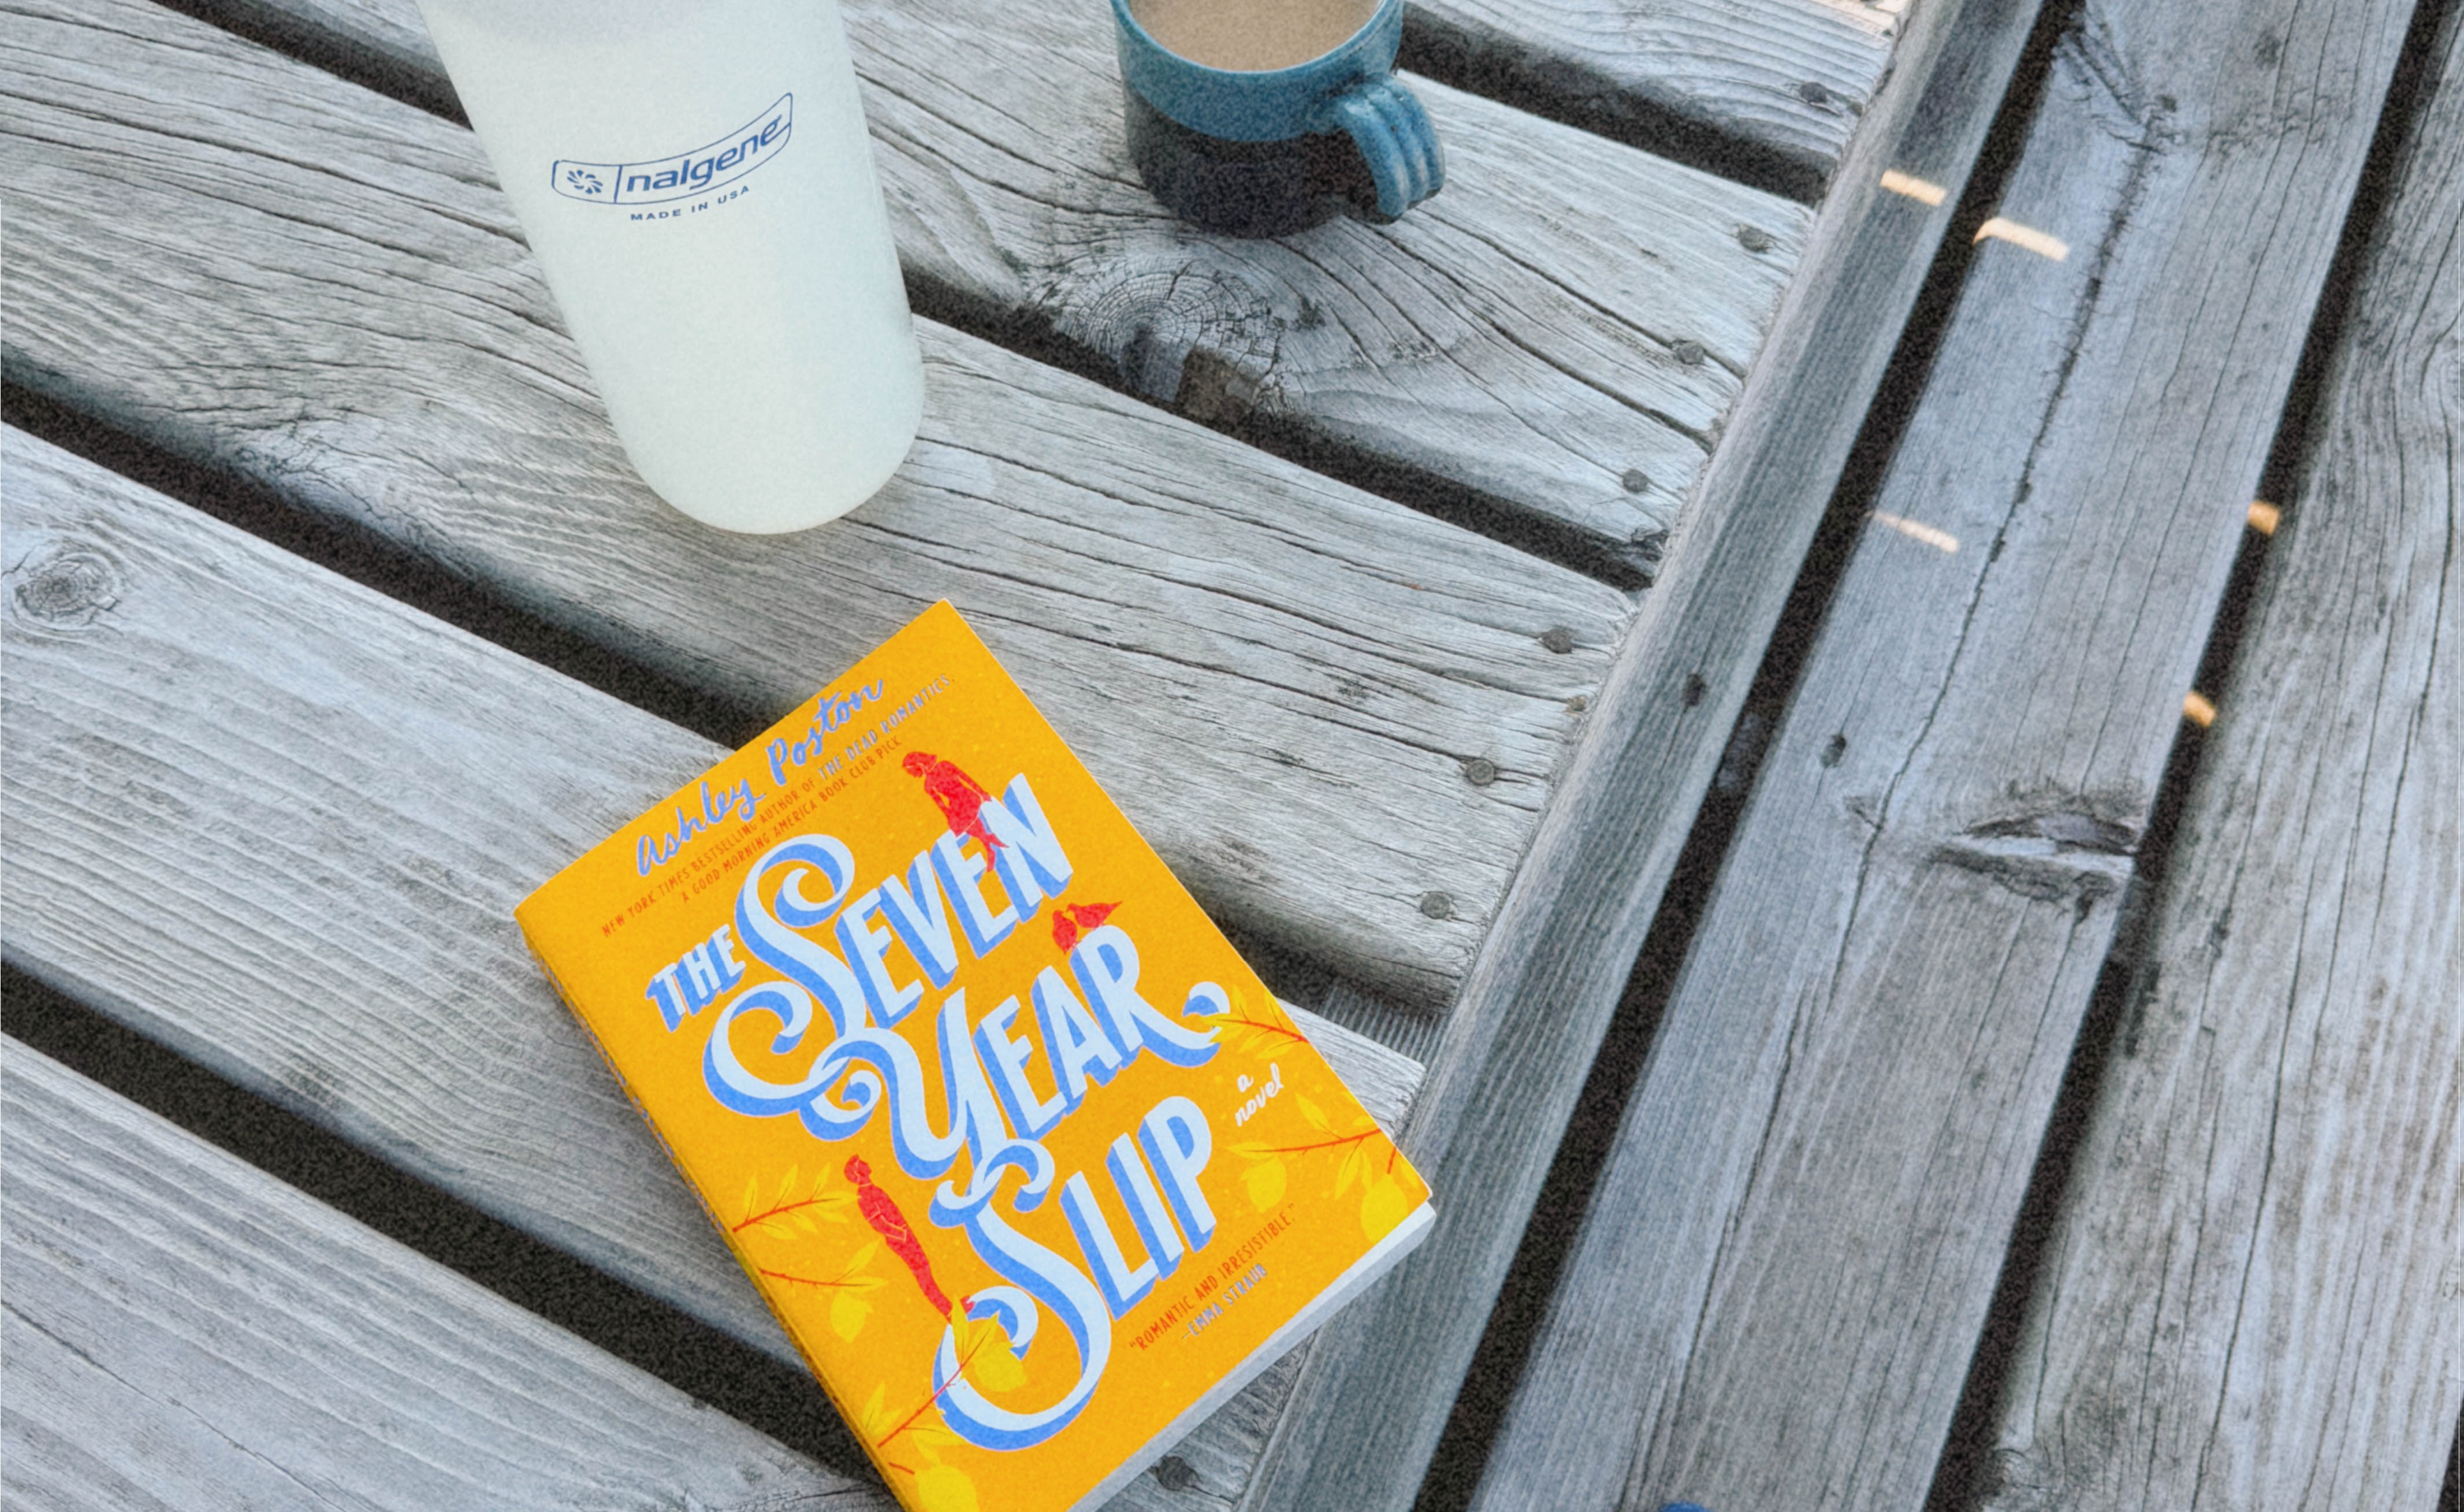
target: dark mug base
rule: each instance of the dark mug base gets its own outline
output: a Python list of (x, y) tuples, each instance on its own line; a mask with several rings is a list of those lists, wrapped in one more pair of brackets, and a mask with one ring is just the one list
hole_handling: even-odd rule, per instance
[(1311, 134), (1273, 143), (1234, 142), (1199, 133), (1165, 116), (1133, 90), (1125, 87), (1127, 140), (1142, 179), (1158, 200), (1184, 219), (1205, 230), (1247, 236), (1277, 236), (1317, 225), (1348, 208), (1367, 220), (1384, 221), (1375, 211), (1375, 187), (1353, 143), (1343, 134)]

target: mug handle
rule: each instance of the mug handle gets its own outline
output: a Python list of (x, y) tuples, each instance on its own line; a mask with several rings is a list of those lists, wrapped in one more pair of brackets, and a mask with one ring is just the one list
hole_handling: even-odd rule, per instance
[(1444, 178), (1442, 152), (1434, 128), (1420, 101), (1389, 74), (1359, 81), (1328, 103), (1332, 124), (1351, 135), (1367, 164), (1375, 189), (1377, 214), (1388, 221), (1399, 217), (1408, 208), (1439, 192)]

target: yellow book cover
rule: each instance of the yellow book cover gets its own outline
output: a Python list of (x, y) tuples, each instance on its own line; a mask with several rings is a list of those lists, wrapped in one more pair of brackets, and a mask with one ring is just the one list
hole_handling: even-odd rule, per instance
[(1099, 1503), (1422, 1237), (1433, 1218), (1426, 1186), (952, 607), (937, 604), (779, 724), (555, 877), (516, 910), (527, 938), (897, 1497), (919, 1512), (1044, 1512)]

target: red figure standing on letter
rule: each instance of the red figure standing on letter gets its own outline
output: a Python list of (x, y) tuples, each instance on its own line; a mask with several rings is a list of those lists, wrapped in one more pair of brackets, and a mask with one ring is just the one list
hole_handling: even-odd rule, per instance
[(988, 855), (1001, 844), (982, 823), (979, 811), (993, 796), (954, 763), (918, 751), (908, 754), (901, 763), (905, 771), (923, 780), (927, 795), (939, 807), (951, 834), (979, 839)]
[(944, 1317), (952, 1315), (953, 1305), (936, 1283), (929, 1259), (911, 1227), (891, 1197), (871, 1181), (869, 1165), (859, 1156), (850, 1158), (845, 1168), (847, 1178), (859, 1188), (859, 1209), (866, 1220), (913, 1273), (926, 1300)]

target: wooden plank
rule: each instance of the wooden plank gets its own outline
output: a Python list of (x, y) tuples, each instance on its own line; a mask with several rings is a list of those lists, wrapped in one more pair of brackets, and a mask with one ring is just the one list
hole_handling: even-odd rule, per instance
[(2321, 9), (2282, 0), (2187, 8), (2141, 0), (2099, 7), (2063, 37), (1999, 214), (2070, 243), (2063, 261), (2002, 239), (1983, 244), (1706, 910), (1474, 1503), (1481, 1507), (1912, 1507), (1925, 1504), (2040, 1143), (2200, 655), (2409, 23), (2409, 0)]
[(2374, 1509), (2436, 1505), (2464, 1391), (2464, 389), (2456, 386), (2464, 311), (2464, 15), (2453, 9), (2325, 399), (2320, 451), (2276, 538), (2176, 840), (2145, 968), (2101, 1083), (2002, 1394), (1993, 1512), (2118, 1506)]
[(1410, 56), (1423, 65), (1515, 98), (1528, 99), (1588, 127), (1651, 145), (1674, 137), (1703, 157), (1741, 162), (1766, 184), (1809, 200), (1818, 198), (1888, 67), (1900, 5), (1860, 4), (1854, 0), (1723, 0), (1717, 4), (1651, 0), (1416, 0), (1406, 33)]
[[(783, 1360), (794, 1352), (576, 1023), (530, 961), (510, 911), (536, 883), (721, 754), (694, 737), (14, 432), (5, 433), (11, 515), (0, 611), (5, 615), (7, 762), (0, 767), (11, 896), (0, 943), (10, 963), (454, 1195)], [(1289, 1372), (1265, 1377), (1180, 1446), (1203, 1488), (1244, 1479)], [(1359, 1036), (1305, 1015), (1311, 1036), (1380, 1118), (1398, 1121), (1419, 1079), (1416, 1064)], [(1215, 1505), (1169, 1498), (1159, 1483), (1140, 1482), (1154, 1504)]]
[[(852, 0), (845, 7), (898, 247), (922, 300), (1011, 339), (1057, 342), (1134, 392), (1221, 426), (1253, 426), (1466, 488), (1574, 531), (1597, 549), (1650, 560), (1633, 542), (1665, 531), (1716, 436), (1802, 247), (1804, 207), (1424, 79), (1416, 79), (1449, 156), (1446, 191), (1390, 228), (1343, 219), (1289, 238), (1264, 241), (1196, 233), (1163, 211), (1139, 182), (1122, 139), (1120, 88), (1109, 11), (1099, 4), (1021, 7), (1002, 0)], [(405, 72), (416, 96), (445, 87), (412, 0), (214, 0), (208, 11), (247, 27), (367, 49), (370, 73)]]
[(8, 1253), (9, 1295), (0, 1324), (10, 1366), (9, 1412), (0, 1420), (0, 1485), (11, 1502), (54, 1508), (488, 1508), (765, 1506), (887, 1512), (892, 1502), (879, 1487), (849, 1480), (329, 1209), (20, 1044), (9, 1040), (0, 1083), (10, 1180), (0, 1190), (0, 1240)]
[(1450, 1000), (1520, 856), (1632, 606), (1606, 587), (1393, 505), (981, 342), (927, 324), (929, 396), (923, 441), (884, 495), (839, 525), (783, 540), (710, 532), (658, 504), (625, 464), (469, 132), (141, 0), (20, 0), (0, 34), (0, 117), (15, 176), (6, 353), (11, 379), (437, 560), (526, 610), (766, 714), (782, 712), (937, 597), (954, 599), (1184, 879), (1218, 913), (1423, 1011)]
[[(1406, 55), (1441, 63), (1449, 76), (1476, 78), (1481, 93), (1506, 92), (1541, 102), (1557, 114), (1639, 141), (1683, 130), (1705, 147), (1768, 160), (1808, 191), (1818, 190), (1836, 166), (1856, 122), (1881, 81), (1902, 0), (1877, 5), (1849, 0), (1554, 0), (1510, 7), (1493, 0), (1419, 0), (1406, 13)], [(209, 0), (209, 13), (303, 53), (327, 52), (408, 99), (451, 102), (414, 6), (395, 0)], [(875, 78), (874, 57), (895, 46), (899, 33), (877, 3), (845, 5), (861, 71)]]
[[(1433, 1237), (1371, 1298), (1319, 1333), (1250, 1507), (1401, 1510), (1412, 1503), (1578, 1093), (1816, 527), (2036, 16), (2034, 0), (1962, 0), (1924, 9), (1826, 206), (1797, 281), (1660, 583), (1646, 598), (1567, 776), (1441, 1040), (1405, 1144), (1443, 1198)], [(1915, 175), (1947, 190), (1933, 205), (1881, 189), (1886, 170)]]

